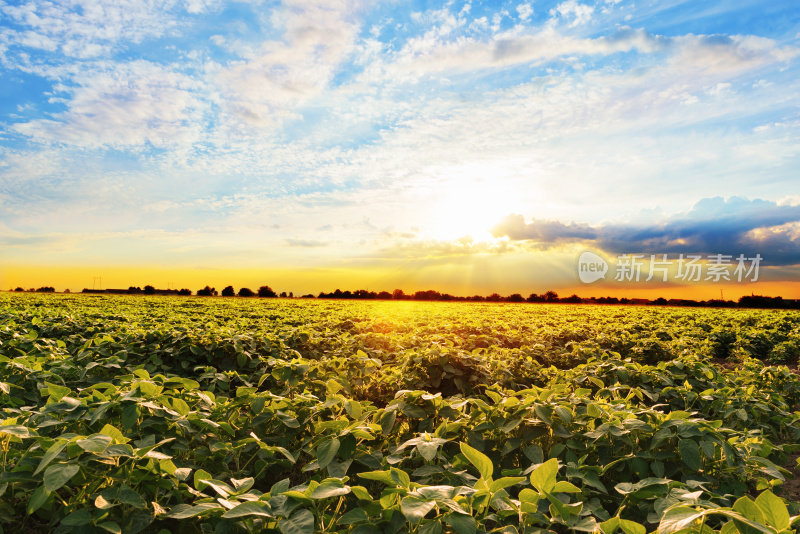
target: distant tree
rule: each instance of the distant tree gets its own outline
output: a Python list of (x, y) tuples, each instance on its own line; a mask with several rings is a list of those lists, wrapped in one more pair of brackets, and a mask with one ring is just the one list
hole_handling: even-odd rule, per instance
[(185, 296), (189, 296), (193, 293), (192, 292), (191, 290), (187, 288), (183, 288), (178, 291), (178, 295)]
[(504, 300), (502, 296), (497, 293), (492, 293), (491, 295), (487, 296), (485, 300), (488, 302), (499, 302), (503, 300)]
[(544, 301), (547, 302), (557, 302), (559, 301), (558, 294), (551, 290), (547, 291), (544, 295)]
[(517, 293), (510, 295), (505, 299), (509, 302), (524, 302), (525, 300), (521, 294)]
[(142, 289), (140, 287), (136, 286), (129, 286), (128, 291), (128, 293), (133, 294), (135, 294), (142, 293)]
[(401, 289), (395, 289), (392, 294), (392, 299), (397, 300), (403, 300), (407, 298), (407, 297), (403, 290)]
[(300, 297), (300, 298), (307, 299), (312, 299), (316, 297), (312, 294), (305, 294)]
[(55, 291), (54, 287), (48, 286), (44, 286), (37, 289), (36, 288), (36, 292), (47, 293), (51, 293), (55, 292)]
[(252, 297), (256, 294), (250, 289), (245, 287), (241, 288), (238, 293), (238, 296), (243, 297)]
[(294, 298), (293, 292), (289, 292), (288, 297), (290, 298)]
[(231, 297), (235, 295), (235, 293), (234, 288), (230, 285), (224, 288), (221, 293), (221, 296), (226, 297)]
[(146, 295), (151, 295), (155, 294), (156, 291), (153, 285), (145, 285), (143, 289), (143, 293)]
[(576, 294), (574, 294), (570, 296), (565, 298), (560, 299), (560, 302), (569, 303), (581, 303), (584, 301)]
[(277, 297), (277, 296), (276, 292), (272, 290), (269, 286), (265, 285), (258, 288), (258, 296), (261, 297), (266, 297), (270, 298)]
[(17, 292), (24, 292), (25, 290), (21, 287), (17, 286), (19, 287), (16, 287), (14, 291)]
[(284, 290), (283, 292), (281, 292), (279, 296), (281, 297), (279, 298), (287, 298), (288, 295), (287, 294)]
[(377, 299), (386, 300), (392, 299), (392, 294), (386, 291), (382, 291), (378, 293), (377, 293), (376, 297)]
[(64, 291), (65, 294), (67, 294), (71, 293), (70, 289), (68, 288), (67, 287)]
[(30, 288), (26, 291), (31, 292), (35, 292), (36, 290), (37, 289), (30, 287), (32, 288)]
[(535, 303), (545, 302), (545, 298), (544, 295), (539, 295), (535, 293), (531, 293), (527, 298), (527, 302), (537, 302)]
[(655, 305), (667, 305), (667, 303), (668, 303), (666, 299), (662, 297), (660, 297), (652, 301), (652, 304)]
[(207, 285), (202, 289), (199, 290), (195, 293), (199, 296), (214, 296), (218, 295), (216, 289)]

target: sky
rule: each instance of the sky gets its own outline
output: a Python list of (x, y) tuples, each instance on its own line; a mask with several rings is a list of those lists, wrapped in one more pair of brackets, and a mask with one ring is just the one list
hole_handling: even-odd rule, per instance
[[(734, 298), (752, 292), (800, 298), (800, 4), (793, 0), (760, 1), (582, 0), (508, 2), (346, 1), (89, 0), (0, 2), (0, 288), (54, 285), (58, 290), (152, 284), (160, 287), (261, 286), (300, 293), (350, 289), (438, 289), (464, 295), (555, 290), (561, 294)], [(593, 282), (581, 281), (579, 260), (588, 251), (607, 264), (606, 276)], [(699, 281), (678, 277), (690, 255), (704, 268)], [(640, 280), (621, 267), (631, 260), (643, 262)], [(728, 279), (708, 276), (714, 262), (725, 265)], [(656, 269), (659, 260), (670, 262), (666, 276)], [(749, 276), (737, 280), (739, 262)]]

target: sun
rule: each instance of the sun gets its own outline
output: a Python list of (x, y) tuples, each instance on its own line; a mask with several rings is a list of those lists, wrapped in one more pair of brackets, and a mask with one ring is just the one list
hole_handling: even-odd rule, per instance
[(506, 195), (488, 182), (478, 181), (479, 182), (456, 183), (449, 187), (433, 205), (426, 231), (431, 237), (441, 240), (454, 240), (469, 238), (474, 241), (489, 241), (494, 239), (491, 230), (505, 217), (510, 213), (509, 200)]

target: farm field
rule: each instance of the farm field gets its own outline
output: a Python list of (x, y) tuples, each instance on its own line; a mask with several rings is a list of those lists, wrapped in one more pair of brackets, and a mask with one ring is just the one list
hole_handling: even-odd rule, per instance
[(800, 445), (800, 377), (794, 372), (800, 352), (800, 311), (561, 305), (346, 301), (179, 297), (5, 294), (0, 302), (0, 532), (282, 532), (426, 533), (529, 532), (676, 532), (775, 533), (793, 530), (800, 508), (791, 470)]

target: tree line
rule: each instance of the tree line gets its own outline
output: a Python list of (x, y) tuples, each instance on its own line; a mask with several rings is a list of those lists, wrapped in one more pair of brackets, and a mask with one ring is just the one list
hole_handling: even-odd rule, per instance
[[(495, 292), (489, 295), (458, 296), (433, 290), (422, 290), (407, 294), (401, 289), (396, 289), (392, 292), (384, 291), (377, 292), (362, 289), (351, 291), (337, 289), (331, 292), (321, 292), (317, 294), (304, 294), (298, 298), (306, 298), (356, 300), (387, 300), (442, 301), (536, 303), (665, 305), (676, 306), (800, 309), (800, 300), (756, 295), (743, 296), (738, 301), (717, 299), (703, 300), (657, 298), (652, 300), (648, 299), (617, 297), (581, 297), (576, 294), (561, 298), (555, 291), (547, 291), (541, 294), (531, 293), (526, 297), (519, 293), (515, 293), (505, 296)], [(296, 298), (293, 292), (277, 292), (267, 285), (260, 286), (256, 291), (244, 286), (237, 291), (230, 284), (218, 292), (216, 288), (208, 285), (193, 292), (189, 288), (177, 289), (158, 289), (150, 284), (143, 287), (131, 286), (126, 289), (83, 289), (82, 293), (159, 295), (240, 297), (281, 298)], [(29, 292), (52, 293), (56, 290), (51, 286), (44, 286), (37, 289), (17, 287), (14, 292)]]

